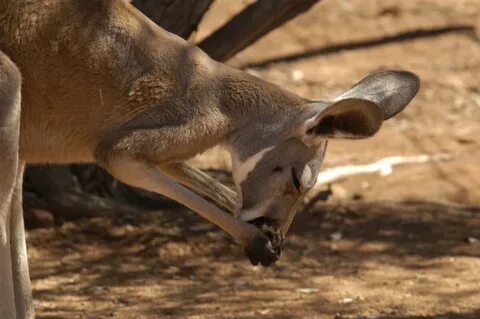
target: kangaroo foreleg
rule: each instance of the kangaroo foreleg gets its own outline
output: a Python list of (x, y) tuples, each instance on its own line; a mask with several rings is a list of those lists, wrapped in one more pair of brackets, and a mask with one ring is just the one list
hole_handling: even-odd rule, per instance
[(249, 224), (243, 222), (235, 218), (186, 188), (182, 186), (156, 168), (154, 164), (147, 163), (126, 157), (111, 157), (108, 164), (105, 168), (116, 178), (123, 182), (133, 186), (141, 188), (164, 195), (182, 204), (191, 209), (203, 217), (221, 228), (242, 244), (244, 244), (251, 238), (259, 233), (259, 229)]
[(160, 170), (173, 179), (195, 191), (208, 197), (231, 212), (233, 213), (237, 205), (237, 194), (232, 190), (199, 169), (187, 163), (181, 162), (183, 163), (164, 164), (156, 165)]
[[(200, 196), (175, 181), (170, 175), (174, 176), (185, 184), (190, 185), (193, 189), (200, 188), (202, 184), (206, 184), (208, 179), (198, 182), (199, 178), (194, 177), (204, 176), (186, 165), (172, 166), (169, 174), (162, 172), (161, 168), (172, 164), (175, 153), (180, 148), (178, 144), (171, 141), (172, 137), (180, 136), (184, 133), (181, 126), (177, 128), (169, 126), (167, 130), (161, 128), (139, 128), (128, 131), (113, 132), (102, 141), (97, 147), (95, 154), (98, 163), (105, 168), (108, 172), (121, 181), (131, 185), (164, 195), (182, 204), (219, 227), (229, 234), (238, 242), (244, 246), (247, 254), (253, 263), (261, 263), (266, 266), (279, 258), (267, 237), (259, 228), (235, 218)], [(215, 186), (208, 191), (213, 192)], [(208, 193), (204, 189), (201, 193)]]

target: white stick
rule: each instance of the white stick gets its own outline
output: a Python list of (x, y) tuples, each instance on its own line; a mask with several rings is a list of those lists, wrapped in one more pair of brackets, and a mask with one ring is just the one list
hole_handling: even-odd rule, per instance
[(386, 176), (391, 174), (394, 166), (416, 164), (451, 160), (453, 157), (449, 154), (435, 154), (431, 155), (423, 154), (425, 155), (411, 156), (394, 156), (385, 158), (373, 163), (364, 165), (350, 165), (331, 168), (319, 173), (317, 180), (317, 184), (324, 184), (343, 179), (355, 175), (379, 172), (381, 176)]

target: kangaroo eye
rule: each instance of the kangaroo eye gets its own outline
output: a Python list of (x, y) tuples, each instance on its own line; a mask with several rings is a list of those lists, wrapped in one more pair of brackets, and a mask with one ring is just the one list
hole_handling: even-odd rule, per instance
[(275, 173), (279, 173), (283, 171), (283, 167), (279, 166), (275, 166), (277, 167), (274, 167), (273, 172)]
[(300, 182), (298, 178), (296, 173), (295, 172), (295, 168), (292, 168), (291, 172), (292, 174), (292, 180), (294, 185), (298, 192), (302, 191), (300, 189)]

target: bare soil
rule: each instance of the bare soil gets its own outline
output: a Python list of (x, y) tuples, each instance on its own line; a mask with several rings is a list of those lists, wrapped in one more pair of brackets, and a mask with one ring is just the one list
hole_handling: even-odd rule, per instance
[[(282, 260), (268, 269), (251, 266), (241, 250), (216, 228), (185, 209), (164, 210), (128, 220), (101, 218), (87, 219), (47, 229), (29, 230), (28, 237), (31, 273), (38, 318), (290, 318), (475, 319), (480, 318), (480, 42), (480, 3), (476, 0), (436, 0), (414, 1), (375, 0), (343, 1), (323, 0), (309, 12), (275, 31), (228, 62), (303, 95), (318, 98), (337, 95), (370, 72), (388, 68), (412, 70), (422, 78), (422, 89), (412, 104), (396, 118), (387, 122), (376, 137), (363, 141), (337, 141), (330, 143), (324, 167), (369, 163), (388, 156), (448, 153), (454, 158), (446, 162), (399, 167), (387, 176), (368, 175), (351, 178), (333, 185), (334, 195), (328, 202), (311, 202), (296, 219), (283, 250)], [(200, 39), (251, 1), (217, 0), (195, 38)], [(215, 150), (193, 161), (203, 168), (228, 168), (228, 161), (223, 151)]]

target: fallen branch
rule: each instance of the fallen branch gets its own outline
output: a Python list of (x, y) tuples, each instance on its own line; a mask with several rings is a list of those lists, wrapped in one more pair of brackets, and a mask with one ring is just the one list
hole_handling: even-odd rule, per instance
[(26, 210), (31, 209), (43, 209), (51, 212), (55, 219), (68, 220), (74, 220), (82, 218), (88, 218), (102, 216), (115, 217), (138, 216), (147, 210), (114, 200), (93, 195), (81, 192), (61, 192), (52, 197), (43, 198), (34, 193), (28, 192), (24, 192), (24, 207)]
[(386, 176), (391, 174), (394, 166), (418, 164), (434, 162), (447, 161), (453, 158), (451, 154), (438, 154), (428, 155), (411, 156), (394, 156), (385, 158), (373, 163), (364, 165), (350, 165), (331, 168), (319, 173), (317, 180), (317, 185), (326, 184), (344, 179), (354, 175), (374, 173), (378, 172), (382, 176)]
[(213, 1), (214, 0), (184, 0), (180, 1), (164, 0), (134, 0), (130, 2), (154, 22), (166, 30), (186, 39), (194, 32), (195, 32), (202, 18), (209, 8)]
[(386, 35), (376, 38), (368, 39), (357, 41), (349, 41), (342, 43), (328, 45), (324, 47), (314, 48), (307, 51), (303, 50), (297, 53), (293, 53), (281, 56), (274, 57), (259, 61), (242, 65), (241, 68), (263, 68), (275, 63), (295, 62), (302, 59), (328, 55), (333, 54), (337, 54), (340, 52), (360, 49), (364, 49), (392, 43), (396, 43), (414, 40), (417, 39), (434, 37), (449, 34), (463, 34), (472, 38), (476, 41), (479, 41), (475, 34), (475, 26), (462, 24), (460, 25), (452, 25), (428, 29), (418, 29), (399, 33), (392, 35)]
[(321, 0), (259, 0), (250, 5), (220, 28), (197, 45), (214, 59), (218, 61), (225, 61), (261, 38), (265, 35), (297, 16), (305, 12)]

